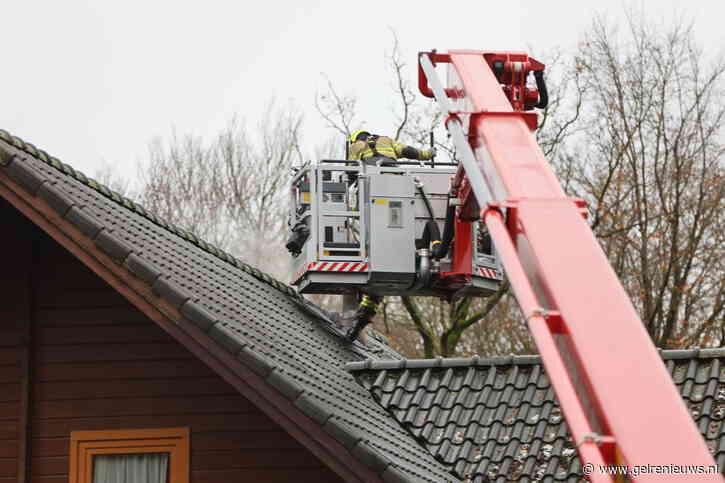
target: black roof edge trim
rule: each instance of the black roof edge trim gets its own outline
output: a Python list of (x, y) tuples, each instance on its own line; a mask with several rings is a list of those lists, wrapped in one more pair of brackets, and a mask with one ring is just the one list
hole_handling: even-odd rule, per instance
[(392, 465), (389, 465), (382, 474), (382, 478), (385, 483), (410, 483), (411, 481), (407, 476)]
[(185, 302), (191, 298), (191, 295), (184, 289), (170, 280), (160, 277), (152, 284), (151, 288), (153, 292), (167, 300), (172, 306), (178, 310)]
[(188, 300), (180, 307), (180, 313), (200, 329), (206, 333), (218, 320), (214, 315), (200, 304), (192, 300)]
[(125, 259), (124, 263), (127, 269), (133, 274), (150, 285), (152, 285), (161, 275), (161, 270), (156, 267), (157, 266), (143, 259), (134, 253), (132, 253)]
[(360, 440), (356, 446), (352, 449), (351, 453), (357, 458), (376, 472), (376, 473), (381, 474), (390, 466), (392, 462), (381, 454), (364, 440)]
[(298, 398), (303, 391), (302, 387), (290, 378), (285, 376), (280, 369), (275, 369), (266, 377), (266, 382), (275, 388), (287, 398), (292, 401)]
[(95, 245), (109, 256), (115, 261), (120, 264), (131, 254), (133, 250), (127, 243), (107, 229), (102, 229), (94, 240)]
[(209, 327), (207, 334), (228, 352), (236, 355), (241, 349), (241, 345), (232, 330), (226, 327), (224, 323), (218, 322)]
[(342, 420), (333, 416), (328, 419), (324, 425), (323, 429), (346, 448), (351, 451), (358, 443), (363, 438), (352, 426), (348, 425)]
[(242, 346), (237, 354), (237, 359), (238, 359), (256, 373), (265, 379), (276, 367), (266, 357), (246, 346)]
[(294, 405), (304, 412), (308, 416), (319, 424), (324, 426), (331, 417), (332, 413), (326, 409), (308, 394), (303, 392), (295, 401)]

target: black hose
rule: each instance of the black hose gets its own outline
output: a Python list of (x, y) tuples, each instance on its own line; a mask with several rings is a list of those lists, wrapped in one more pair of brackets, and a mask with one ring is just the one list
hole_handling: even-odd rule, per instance
[(427, 209), (429, 216), (429, 218), (432, 222), (435, 219), (432, 208), (428, 199), (426, 195), (422, 185), (418, 185), (417, 188), (422, 198)]
[[(429, 215), (429, 219), (424, 227), (421, 245), (416, 247), (428, 249), (431, 243), (436, 242), (432, 250), (435, 254), (441, 244), (440, 230), (436, 221), (434, 215), (430, 202), (423, 188), (422, 184), (418, 184), (417, 188), (423, 200)], [(437, 258), (434, 255), (433, 258)]]
[(543, 109), (548, 106), (548, 93), (542, 70), (537, 71), (533, 71), (534, 76), (536, 83), (537, 89), (539, 92), (539, 102), (535, 106), (536, 108)]
[[(439, 228), (436, 222), (432, 220), (428, 220), (425, 225), (423, 232), (421, 246), (417, 248), (422, 248), (429, 249), (431, 242), (436, 241), (440, 242), (441, 238)], [(437, 247), (440, 243), (436, 244)]]
[(456, 206), (448, 204), (442, 240), (442, 243), (435, 245), (432, 250), (432, 259), (439, 260), (447, 255), (454, 236), (454, 225)]

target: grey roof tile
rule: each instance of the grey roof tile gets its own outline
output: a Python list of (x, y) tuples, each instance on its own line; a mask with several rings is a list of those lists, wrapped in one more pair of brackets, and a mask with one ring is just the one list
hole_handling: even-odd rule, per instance
[(124, 261), (127, 268), (136, 276), (150, 285), (154, 283), (161, 274), (161, 271), (154, 263), (144, 259), (137, 255), (132, 253)]
[(167, 300), (174, 307), (178, 309), (187, 301), (191, 298), (190, 293), (183, 287), (168, 278), (158, 277), (152, 285), (152, 291)]
[(132, 247), (121, 239), (116, 236), (109, 230), (103, 229), (97, 236), (94, 241), (97, 246), (114, 260), (122, 263), (132, 251)]
[(237, 354), (237, 358), (259, 375), (266, 378), (269, 373), (276, 367), (268, 361), (268, 359), (258, 352), (250, 348), (251, 347), (242, 346)]
[(180, 308), (182, 315), (194, 323), (199, 328), (206, 333), (218, 320), (214, 315), (199, 304), (191, 300), (187, 300)]
[[(508, 481), (524, 479), (551, 481), (579, 481), (582, 477), (578, 455), (571, 442), (564, 419), (539, 358), (535, 356), (524, 357), (456, 359), (449, 364), (436, 359), (398, 362), (396, 370), (388, 361), (368, 361), (351, 363), (346, 366), (364, 388), (368, 389), (382, 407), (386, 408), (435, 458), (445, 464), (461, 479), (469, 478), (473, 481)], [(661, 352), (669, 371), (716, 461), (725, 461), (725, 350), (721, 349), (686, 350)]]
[(66, 212), (65, 217), (67, 219), (72, 223), (84, 234), (93, 240), (103, 228), (102, 223), (96, 218), (77, 206), (73, 206)]
[(44, 200), (60, 215), (64, 216), (74, 203), (72, 199), (67, 196), (50, 183), (43, 183), (38, 191), (38, 196)]
[(22, 186), (29, 192), (34, 195), (36, 195), (40, 185), (47, 181), (25, 160), (21, 160), (20, 156), (16, 156), (10, 164), (5, 169), (8, 175)]
[(308, 394), (302, 393), (295, 401), (295, 406), (299, 407), (302, 411), (319, 424), (324, 426), (333, 413), (322, 401)]
[(293, 379), (289, 377), (280, 370), (279, 369), (271, 372), (271, 374), (267, 377), (266, 382), (277, 389), (279, 391), (288, 399), (294, 401), (300, 394), (303, 390), (300, 384)]
[(335, 438), (339, 442), (343, 444), (348, 450), (352, 450), (358, 443), (362, 437), (359, 431), (357, 431), (354, 427), (346, 425), (344, 421), (336, 417), (329, 417), (324, 426), (324, 430)]
[(239, 343), (234, 332), (229, 329), (227, 325), (221, 322), (211, 325), (208, 331), (209, 336), (230, 353), (235, 354), (240, 350)]
[(125, 260), (116, 259), (118, 269), (126, 270), (152, 286), (160, 297), (178, 307), (188, 322), (206, 330), (222, 348), (231, 352), (244, 364), (283, 391), (298, 387), (305, 391), (294, 401), (301, 410), (324, 425), (326, 431), (381, 473), (381, 478), (396, 482), (456, 482), (460, 479), (423, 449), (343, 368), (346, 363), (372, 358), (393, 360), (392, 366), (399, 365), (400, 356), (373, 336), (368, 346), (345, 343), (339, 328), (332, 325), (324, 312), (303, 299), (294, 289), (181, 229), (173, 226), (134, 203), (31, 145), (0, 130), (0, 160), (13, 160), (0, 168), (32, 191), (47, 182), (65, 198), (59, 201), (46, 194), (42, 198), (53, 210), (65, 211), (65, 218), (94, 240), (103, 229), (113, 236), (101, 239), (106, 251), (126, 256)]

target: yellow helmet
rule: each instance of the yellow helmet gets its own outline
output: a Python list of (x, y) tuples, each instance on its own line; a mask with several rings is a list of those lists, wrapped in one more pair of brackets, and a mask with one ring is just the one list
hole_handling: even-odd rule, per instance
[(357, 130), (353, 132), (350, 137), (350, 142), (352, 143), (356, 142), (358, 136), (362, 134), (366, 134), (369, 135), (370, 133), (364, 130)]

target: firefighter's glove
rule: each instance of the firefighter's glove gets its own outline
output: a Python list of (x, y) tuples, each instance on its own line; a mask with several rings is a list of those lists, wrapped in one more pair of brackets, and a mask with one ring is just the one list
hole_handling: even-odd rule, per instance
[(421, 159), (424, 160), (429, 160), (433, 159), (436, 155), (437, 152), (435, 147), (430, 148), (432, 149), (422, 150), (421, 153)]

